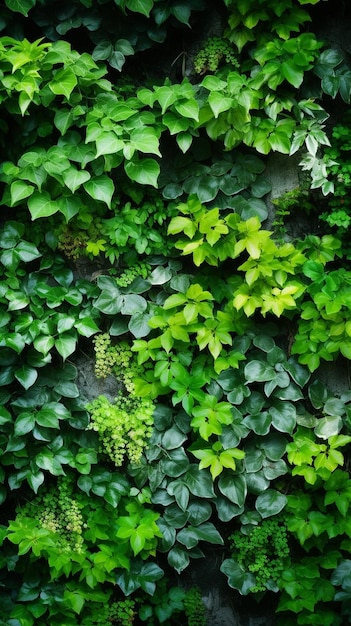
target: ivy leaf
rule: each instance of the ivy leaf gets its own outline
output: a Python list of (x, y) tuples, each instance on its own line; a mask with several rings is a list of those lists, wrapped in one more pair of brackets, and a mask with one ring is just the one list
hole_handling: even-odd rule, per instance
[(26, 390), (30, 388), (34, 384), (38, 377), (38, 373), (36, 369), (28, 365), (24, 365), (15, 371), (15, 377)]
[(92, 318), (88, 317), (84, 317), (77, 322), (75, 323), (75, 327), (80, 335), (84, 336), (85, 337), (89, 337), (99, 331), (98, 327)]
[(73, 70), (69, 67), (65, 68), (62, 68), (55, 71), (53, 80), (50, 81), (48, 85), (51, 91), (56, 95), (64, 95), (68, 100), (75, 86), (78, 84), (77, 77)]
[(45, 191), (41, 192), (36, 192), (32, 194), (28, 201), (28, 205), (32, 220), (37, 219), (41, 217), (48, 217), (56, 213), (60, 208), (57, 202), (52, 200), (49, 194)]
[(287, 497), (283, 494), (273, 489), (269, 489), (258, 496), (256, 500), (255, 507), (262, 517), (262, 518), (266, 518), (280, 513), (285, 506), (287, 502)]
[(127, 0), (126, 5), (129, 10), (135, 12), (140, 13), (146, 16), (146, 17), (150, 17), (149, 16), (154, 4), (154, 0)]
[(274, 406), (271, 407), (268, 412), (272, 419), (272, 425), (280, 432), (287, 432), (291, 435), (296, 425), (297, 415), (295, 406), (291, 403), (286, 401), (276, 400), (274, 402)]
[(167, 557), (169, 565), (175, 569), (178, 574), (179, 574), (188, 566), (190, 562), (190, 558), (188, 554), (188, 550), (180, 547), (181, 546), (174, 546), (168, 553)]
[(34, 7), (36, 3), (36, 0), (5, 0), (6, 5), (11, 11), (20, 13), (26, 17), (28, 16), (28, 13), (32, 7)]
[(14, 432), (15, 436), (20, 437), (27, 434), (32, 431), (35, 427), (35, 417), (33, 413), (25, 412), (19, 415), (16, 419), (14, 426)]
[(171, 8), (171, 12), (178, 21), (190, 27), (189, 20), (191, 14), (191, 10), (189, 6), (182, 2), (183, 3), (176, 4)]
[(210, 475), (206, 473), (199, 470), (197, 465), (193, 464), (189, 468), (184, 476), (184, 481), (187, 486), (192, 494), (198, 497), (207, 498), (211, 498), (215, 496), (213, 487), (213, 483)]
[(14, 181), (11, 185), (10, 189), (11, 199), (11, 206), (13, 206), (29, 196), (34, 192), (35, 187), (23, 181)]
[(159, 141), (155, 131), (149, 127), (143, 127), (141, 128), (137, 128), (132, 131), (130, 137), (131, 142), (134, 146), (136, 150), (145, 153), (151, 153), (156, 155), (161, 156), (159, 149)]
[(234, 559), (225, 559), (221, 565), (220, 570), (223, 573), (228, 577), (228, 585), (233, 588), (239, 591), (243, 595), (247, 595), (250, 591), (256, 584), (256, 580), (253, 574), (244, 570)]
[(154, 186), (156, 189), (158, 185), (158, 177), (160, 173), (160, 166), (155, 160), (150, 158), (139, 160), (133, 160), (126, 162), (124, 166), (127, 176), (132, 180), (142, 185), (149, 185)]
[(95, 200), (103, 202), (111, 209), (111, 202), (114, 191), (114, 185), (113, 181), (109, 177), (105, 175), (101, 175), (89, 180), (83, 184), (85, 191)]
[(64, 360), (74, 352), (76, 348), (76, 340), (77, 342), (76, 332), (72, 333), (66, 332), (61, 335), (54, 341), (55, 347)]
[(88, 181), (91, 177), (90, 173), (85, 170), (78, 170), (73, 167), (72, 168), (65, 170), (62, 174), (63, 179), (64, 183), (70, 190), (73, 193), (84, 183)]
[(247, 493), (246, 481), (243, 475), (239, 474), (234, 475), (229, 473), (223, 473), (220, 477), (218, 483), (218, 487), (222, 494), (226, 496), (230, 501), (240, 507), (244, 505)]

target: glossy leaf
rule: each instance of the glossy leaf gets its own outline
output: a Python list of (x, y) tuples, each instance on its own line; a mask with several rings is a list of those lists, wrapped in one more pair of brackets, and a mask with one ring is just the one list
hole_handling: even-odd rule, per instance
[(287, 497), (283, 494), (273, 489), (269, 489), (258, 496), (256, 500), (255, 507), (262, 517), (262, 518), (266, 518), (271, 516), (276, 515), (282, 511), (285, 506), (287, 502)]

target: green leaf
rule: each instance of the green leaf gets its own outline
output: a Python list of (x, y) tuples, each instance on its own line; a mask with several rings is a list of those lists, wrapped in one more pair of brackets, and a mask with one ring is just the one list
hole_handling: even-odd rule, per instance
[(262, 517), (262, 518), (266, 518), (280, 513), (285, 506), (287, 502), (287, 497), (283, 494), (273, 489), (269, 489), (258, 496), (256, 500), (255, 507)]
[(101, 175), (89, 180), (83, 184), (85, 191), (95, 200), (103, 202), (111, 209), (111, 202), (114, 191), (114, 184), (112, 180), (106, 175)]
[(319, 409), (323, 406), (326, 401), (328, 396), (328, 392), (326, 387), (323, 383), (316, 379), (308, 388), (308, 395), (310, 400), (312, 404), (315, 409)]
[(146, 16), (146, 17), (150, 17), (149, 16), (154, 4), (154, 0), (126, 0), (126, 5), (129, 10), (135, 12), (140, 13)]
[(190, 562), (190, 558), (188, 554), (188, 550), (183, 548), (179, 546), (174, 546), (168, 553), (167, 557), (169, 565), (175, 569), (178, 574), (179, 574), (186, 569)]
[(254, 382), (259, 382), (270, 381), (275, 377), (276, 373), (273, 367), (268, 365), (265, 361), (253, 360), (246, 364), (244, 371), (246, 380), (251, 383)]
[(173, 5), (171, 8), (171, 12), (178, 21), (190, 27), (189, 20), (191, 13), (191, 9), (190, 7), (186, 5), (186, 3), (181, 2), (181, 3)]
[(79, 334), (85, 337), (90, 337), (94, 334), (100, 330), (92, 318), (88, 317), (84, 317), (75, 323), (75, 327)]
[(6, 5), (11, 11), (20, 13), (26, 17), (28, 16), (28, 13), (32, 7), (34, 7), (36, 3), (36, 0), (5, 0)]
[(147, 301), (142, 296), (135, 294), (127, 294), (120, 297), (121, 301), (121, 307), (120, 312), (124, 315), (132, 315), (136, 313), (140, 313), (144, 312), (147, 307)]
[(343, 424), (342, 418), (338, 415), (328, 415), (323, 418), (318, 419), (317, 425), (314, 429), (315, 434), (320, 438), (325, 440), (334, 435), (338, 435), (342, 428)]
[(140, 128), (137, 128), (132, 131), (130, 136), (130, 140), (135, 149), (141, 152), (146, 153), (150, 153), (155, 154), (161, 156), (159, 149), (159, 141), (156, 133), (154, 129), (150, 127), (144, 127)]
[(16, 419), (14, 426), (14, 432), (15, 436), (21, 436), (25, 435), (34, 430), (35, 426), (35, 417), (33, 413), (26, 412), (20, 414)]
[(222, 494), (226, 496), (230, 501), (240, 507), (244, 505), (247, 493), (247, 489), (245, 477), (240, 474), (233, 474), (228, 472), (224, 472), (220, 477), (218, 483), (218, 487)]
[(211, 92), (208, 98), (208, 102), (213, 112), (215, 118), (218, 118), (219, 114), (230, 109), (233, 105), (233, 99), (225, 96), (221, 93), (215, 92)]
[(162, 437), (161, 444), (164, 449), (168, 450), (172, 450), (180, 447), (187, 439), (187, 435), (181, 432), (176, 426), (172, 426), (172, 427), (165, 431)]
[(274, 402), (274, 406), (271, 407), (268, 412), (271, 417), (272, 421), (272, 425), (280, 432), (287, 432), (291, 435), (296, 425), (297, 415), (295, 406), (291, 403), (287, 401), (275, 400)]
[(21, 241), (17, 246), (16, 253), (23, 262), (30, 262), (40, 257), (41, 253), (38, 250), (35, 245), (30, 243), (26, 241)]
[(182, 480), (176, 480), (169, 483), (167, 488), (167, 492), (176, 499), (177, 504), (182, 511), (186, 511), (189, 503), (189, 491)]
[(157, 188), (158, 184), (157, 182), (160, 171), (160, 166), (155, 160), (150, 158), (146, 158), (146, 159), (126, 161), (124, 166), (127, 176), (132, 180), (142, 185), (149, 185), (153, 186)]
[(205, 498), (210, 498), (214, 497), (213, 483), (210, 475), (198, 469), (198, 466), (192, 463), (184, 476), (184, 481), (187, 486), (192, 494), (198, 497)]
[(160, 464), (162, 472), (167, 476), (172, 477), (176, 477), (180, 476), (186, 472), (189, 466), (189, 459), (182, 447), (177, 449), (170, 451), (165, 458), (161, 460)]
[(228, 578), (228, 582), (229, 586), (233, 588), (238, 590), (242, 595), (247, 595), (250, 591), (256, 584), (256, 580), (253, 574), (245, 571), (234, 559), (225, 559), (220, 567), (220, 571), (225, 574)]
[(291, 84), (296, 88), (300, 87), (303, 80), (304, 72), (296, 67), (292, 59), (291, 61), (286, 61), (281, 64), (280, 69), (282, 76)]
[(54, 457), (53, 453), (49, 450), (44, 450), (36, 456), (34, 460), (37, 466), (41, 469), (47, 470), (54, 476), (65, 475), (60, 462)]
[(190, 99), (183, 102), (175, 102), (175, 108), (180, 115), (186, 118), (194, 119), (197, 123), (199, 120), (199, 105), (195, 99)]
[(10, 189), (11, 199), (11, 206), (15, 206), (18, 203), (32, 194), (35, 188), (34, 186), (26, 183), (22, 181), (14, 181), (11, 185)]
[(66, 588), (64, 592), (64, 600), (65, 604), (77, 614), (81, 614), (80, 613), (85, 603), (85, 599), (79, 591), (75, 592), (70, 590)]
[[(178, 145), (183, 153), (186, 153), (190, 147), (192, 143), (193, 139), (193, 135), (191, 133), (187, 132), (182, 132), (177, 135), (176, 140)], [(181, 190), (180, 186), (175, 186), (173, 183), (173, 192), (177, 187)], [(169, 194), (171, 186), (172, 185), (168, 185), (168, 198), (169, 198)], [(180, 194), (181, 193), (177, 193), (179, 194), (174, 196), (175, 198), (179, 196)], [(164, 197), (167, 197), (165, 194)]]
[(56, 213), (60, 208), (57, 202), (52, 200), (50, 196), (47, 192), (43, 191), (44, 192), (36, 192), (32, 194), (28, 201), (28, 205), (32, 220), (37, 219), (41, 217), (48, 217)]
[(69, 169), (64, 171), (63, 171), (62, 175), (64, 183), (70, 190), (73, 193), (84, 183), (88, 181), (91, 177), (90, 173), (85, 170), (78, 170), (73, 167)]
[(78, 83), (77, 77), (74, 72), (70, 67), (58, 69), (54, 73), (54, 78), (48, 84), (51, 91), (56, 95), (64, 95), (68, 100), (72, 92)]
[(38, 377), (38, 373), (36, 369), (28, 365), (24, 365), (15, 371), (15, 377), (26, 390), (30, 388), (34, 384)]
[(64, 360), (74, 352), (76, 348), (77, 337), (75, 331), (74, 333), (66, 332), (59, 336), (54, 342), (55, 347), (58, 352)]

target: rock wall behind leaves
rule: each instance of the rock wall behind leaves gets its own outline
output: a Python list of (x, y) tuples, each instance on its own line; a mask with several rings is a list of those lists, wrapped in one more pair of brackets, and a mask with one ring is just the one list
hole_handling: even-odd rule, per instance
[(351, 77), (348, 52), (349, 7), (329, 0), (261, 0), (186, 1), (136, 0), (55, 2), (6, 0), (0, 12), (1, 199), (0, 248), (0, 580), (1, 626), (147, 625), (266, 624), (340, 626), (350, 622), (350, 404), (349, 361), (351, 357), (350, 296), (350, 108)]

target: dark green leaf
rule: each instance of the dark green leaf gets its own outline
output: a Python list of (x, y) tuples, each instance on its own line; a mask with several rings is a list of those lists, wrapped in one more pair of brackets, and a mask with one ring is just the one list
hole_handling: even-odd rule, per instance
[(236, 474), (225, 472), (219, 478), (218, 485), (219, 489), (223, 495), (227, 497), (230, 501), (240, 507), (244, 505), (247, 493), (247, 489), (245, 477), (240, 474)]
[(285, 506), (287, 502), (287, 497), (283, 494), (273, 489), (269, 489), (257, 497), (255, 505), (256, 510), (259, 512), (263, 519), (280, 513)]
[(197, 465), (193, 464), (192, 463), (183, 478), (184, 481), (187, 486), (192, 494), (198, 497), (207, 498), (211, 498), (215, 496), (213, 487), (213, 483), (210, 474), (202, 470), (199, 470)]
[(253, 574), (247, 572), (233, 559), (225, 559), (221, 565), (220, 569), (228, 578), (228, 582), (229, 586), (233, 588), (238, 590), (242, 595), (247, 595), (250, 591), (256, 584), (256, 580)]
[(187, 440), (187, 436), (185, 434), (178, 430), (178, 427), (172, 426), (171, 428), (165, 431), (162, 437), (162, 446), (167, 450), (173, 450), (180, 447), (183, 442)]
[(190, 558), (187, 550), (179, 546), (174, 546), (168, 553), (167, 557), (169, 565), (175, 569), (179, 575), (188, 566), (190, 562)]
[(34, 384), (38, 377), (38, 373), (36, 369), (27, 365), (23, 365), (23, 366), (15, 371), (15, 377), (26, 390), (30, 388)]

